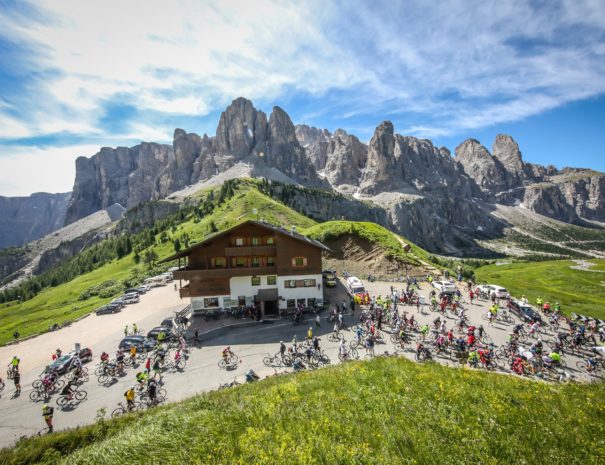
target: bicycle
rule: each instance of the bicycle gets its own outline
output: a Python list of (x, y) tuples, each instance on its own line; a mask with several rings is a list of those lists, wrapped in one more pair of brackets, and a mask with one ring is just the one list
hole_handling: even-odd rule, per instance
[(133, 401), (133, 407), (131, 408), (127, 405), (126, 405), (122, 402), (119, 403), (117, 408), (113, 410), (111, 414), (111, 418), (117, 418), (123, 415), (134, 412), (140, 410), (141, 410), (141, 403), (137, 401)]
[(186, 365), (186, 361), (182, 358), (177, 361), (174, 360), (166, 364), (164, 368), (168, 371), (183, 371)]
[(281, 355), (281, 351), (272, 356), (268, 354), (263, 358), (263, 362), (265, 366), (270, 367), (274, 367), (272, 366), (278, 367), (287, 366), (291, 364), (291, 358), (286, 354)]
[(218, 389), (221, 390), (241, 385), (241, 383), (237, 382), (235, 378), (232, 382), (225, 383), (220, 385)]
[(148, 407), (154, 406), (165, 402), (167, 393), (165, 389), (161, 388), (156, 390), (155, 400), (152, 400), (149, 396), (148, 390), (146, 389), (140, 392), (139, 393), (139, 397), (142, 407), (144, 403), (144, 405)]
[(353, 359), (358, 359), (359, 357), (357, 350), (354, 348), (350, 348), (347, 352), (343, 353), (339, 351), (339, 353), (338, 357), (341, 362), (344, 362)]
[(327, 337), (328, 341), (335, 342), (339, 342), (344, 339), (344, 335), (340, 332), (340, 330), (330, 332)]
[(296, 314), (292, 314), (290, 318), (291, 318), (292, 325), (295, 326), (299, 324), (303, 324), (304, 325), (308, 324), (308, 319), (301, 315), (298, 317), (297, 318)]
[(83, 390), (76, 390), (72, 395), (71, 400), (68, 395), (62, 395), (58, 397), (56, 402), (59, 407), (63, 407), (69, 404), (71, 405), (78, 404), (87, 398), (87, 392)]
[(49, 385), (42, 385), (38, 388), (34, 389), (30, 394), (29, 397), (33, 402), (37, 402), (39, 400), (46, 400), (50, 399), (51, 395), (57, 391), (63, 388), (65, 384), (64, 380), (56, 380), (55, 382)]
[(238, 356), (232, 353), (227, 357), (223, 357), (219, 360), (218, 364), (219, 368), (223, 369), (229, 366), (235, 366), (238, 364), (238, 360), (239, 360)]

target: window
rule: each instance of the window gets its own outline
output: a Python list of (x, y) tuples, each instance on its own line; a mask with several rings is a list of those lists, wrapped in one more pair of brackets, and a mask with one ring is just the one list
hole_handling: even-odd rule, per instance
[(295, 267), (303, 267), (307, 266), (307, 258), (305, 257), (293, 257), (292, 260), (292, 266)]
[(224, 268), (225, 266), (225, 258), (223, 257), (216, 257), (211, 259), (211, 266), (214, 268)]
[(246, 265), (246, 258), (244, 257), (235, 257), (233, 260), (235, 266), (238, 267), (245, 267)]
[(235, 245), (239, 247), (240, 246), (244, 246), (244, 238), (239, 237), (241, 238), (235, 238)]
[(215, 297), (211, 298), (204, 298), (204, 307), (207, 308), (215, 308), (219, 307), (219, 299)]
[(287, 302), (287, 307), (290, 308), (295, 308), (296, 304), (296, 301), (293, 299), (288, 299)]
[(251, 278), (251, 282), (252, 286), (260, 286), (261, 282), (261, 280), (260, 276), (254, 276)]
[(259, 257), (252, 257), (251, 260), (251, 266), (254, 267), (260, 267), (261, 265), (261, 258)]
[(268, 245), (272, 245), (276, 242), (274, 242), (274, 238), (270, 236), (266, 238), (266, 244)]
[(302, 298), (304, 299), (297, 299), (297, 307), (305, 307), (306, 305), (306, 299)]
[(296, 281), (294, 280), (285, 280), (284, 285), (284, 287), (289, 288), (295, 288), (296, 286)]
[(270, 285), (275, 285), (276, 283), (276, 276), (267, 276), (267, 284)]
[(261, 239), (258, 237), (253, 237), (251, 240), (251, 245), (253, 246), (257, 246), (261, 245)]
[(316, 280), (314, 279), (305, 279), (304, 282), (304, 287), (315, 287), (316, 285)]
[(268, 267), (269, 266), (275, 266), (275, 257), (267, 257), (266, 262)]

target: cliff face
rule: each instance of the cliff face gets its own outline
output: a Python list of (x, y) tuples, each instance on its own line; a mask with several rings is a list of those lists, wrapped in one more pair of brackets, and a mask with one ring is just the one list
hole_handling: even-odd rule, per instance
[(70, 196), (70, 193), (53, 194), (43, 193), (35, 193), (28, 197), (0, 197), (0, 234), (0, 249), (12, 246), (20, 246), (39, 238), (58, 229), (63, 225)]
[(76, 160), (76, 177), (73, 190), (65, 218), (65, 224), (69, 224), (88, 215), (117, 203), (126, 208), (130, 208), (153, 197), (158, 176), (169, 162), (174, 158), (174, 152), (172, 146), (144, 142), (131, 148), (119, 147), (115, 149), (104, 147), (97, 154), (90, 158), (80, 157)]

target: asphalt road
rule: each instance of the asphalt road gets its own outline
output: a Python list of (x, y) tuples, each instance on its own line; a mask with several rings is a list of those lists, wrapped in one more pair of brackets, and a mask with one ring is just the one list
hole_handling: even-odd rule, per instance
[[(309, 326), (316, 332), (314, 322), (310, 319), (309, 324), (294, 326), (286, 319), (264, 324), (243, 324), (205, 341), (202, 348), (193, 348), (184, 372), (165, 373), (163, 387), (167, 392), (168, 402), (181, 400), (198, 393), (216, 389), (221, 384), (237, 378), (239, 382), (243, 382), (243, 375), (250, 367), (262, 376), (273, 374), (277, 369), (265, 367), (261, 361), (266, 354), (275, 354), (278, 350), (280, 340), (290, 342), (295, 334), (300, 342), (304, 339)], [(105, 408), (108, 416), (123, 398), (123, 394), (135, 381), (136, 369), (129, 369), (126, 375), (116, 379), (109, 385), (100, 385), (92, 373), (102, 350), (114, 353), (123, 335), (123, 325), (135, 321), (142, 327), (149, 329), (174, 312), (183, 307), (185, 302), (179, 300), (168, 286), (148, 293), (139, 305), (141, 310), (128, 310), (102, 321), (99, 317), (89, 317), (78, 323), (81, 332), (99, 330), (99, 324), (103, 322), (103, 337), (96, 337), (93, 346), (96, 360), (88, 365), (90, 380), (81, 387), (88, 392), (88, 397), (74, 409), (62, 411), (56, 408), (56, 393), (49, 402), (55, 407), (55, 431), (93, 422), (99, 409)], [(0, 399), (0, 446), (10, 446), (21, 436), (35, 434), (43, 428), (44, 424), (41, 414), (42, 403), (30, 401), (31, 384), (46, 362), (34, 366), (30, 365), (22, 377), (23, 390), (21, 396), (13, 397), (14, 388), (9, 380)], [(506, 342), (511, 326), (497, 324), (490, 328), (480, 316), (487, 312), (488, 302), (478, 302), (472, 305), (465, 305), (472, 324), (483, 324), (496, 344), (500, 345)], [(338, 362), (338, 343), (327, 341), (326, 335), (333, 327), (327, 323), (328, 312), (324, 312), (319, 333), (321, 344), (334, 364)], [(222, 349), (228, 344), (240, 358), (237, 368), (231, 371), (221, 369), (217, 366)], [(74, 335), (67, 328), (41, 337), (48, 338), (47, 347), (72, 345), (76, 341), (68, 339)], [(430, 323), (437, 315), (429, 311), (427, 305), (418, 313), (415, 307), (400, 307), (400, 311), (405, 310), (413, 314), (420, 323)], [(372, 295), (387, 295), (391, 284), (400, 289), (402, 284), (390, 283), (370, 283), (366, 285)], [(346, 292), (340, 283), (337, 288), (326, 290), (325, 300), (332, 302), (341, 302)], [(575, 369), (576, 357), (566, 355), (565, 360), (570, 368), (569, 372), (579, 380), (589, 381), (588, 376)], [(22, 351), (27, 347), (31, 351), (39, 351), (38, 345), (32, 343), (13, 349), (19, 348), (21, 358), (27, 360), (28, 354)], [(386, 351), (393, 352), (394, 348), (388, 340), (385, 345), (379, 344), (374, 348), (377, 355)], [(345, 317), (345, 322), (350, 325), (355, 323), (359, 312)], [(426, 298), (430, 289), (425, 282), (419, 293)], [(453, 361), (437, 358), (439, 362), (451, 365), (458, 365)], [(543, 334), (543, 341), (551, 340), (555, 334)], [(345, 331), (347, 341), (353, 340), (353, 333)], [(403, 354), (411, 360), (414, 355), (411, 351)], [(359, 350), (360, 358), (365, 358), (365, 350)], [(455, 325), (453, 319), (448, 319), (448, 327)], [(195, 322), (203, 327), (205, 323)], [(279, 367), (280, 372), (287, 370)]]

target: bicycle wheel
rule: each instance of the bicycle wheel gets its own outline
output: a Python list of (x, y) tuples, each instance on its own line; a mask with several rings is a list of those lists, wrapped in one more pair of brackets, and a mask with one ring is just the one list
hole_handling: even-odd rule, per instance
[(38, 390), (33, 390), (30, 394), (29, 396), (30, 400), (34, 401), (35, 402), (39, 400), (40, 396), (40, 391)]
[(61, 407), (67, 404), (68, 403), (67, 396), (61, 396), (57, 398), (57, 405)]
[(101, 384), (106, 384), (109, 380), (110, 379), (108, 375), (107, 374), (103, 374), (98, 377), (98, 383)]
[(235, 364), (238, 363), (239, 359), (238, 355), (232, 354), (230, 358), (230, 362), (231, 364)]
[(265, 366), (270, 367), (272, 363), (272, 358), (268, 356), (267, 356), (263, 358), (263, 362)]
[(349, 354), (351, 358), (358, 359), (359, 357), (357, 349), (353, 348), (351, 350), (350, 348)]
[(125, 414), (126, 413), (123, 407), (119, 407), (115, 409), (114, 410), (111, 414), (111, 418), (117, 418)]
[(519, 342), (524, 343), (528, 340), (528, 338), (527, 334), (523, 333), (520, 333), (518, 337)]
[(41, 388), (42, 384), (42, 382), (39, 378), (38, 380), (36, 380), (32, 383), (32, 387), (37, 390), (37, 389)]
[(576, 363), (576, 367), (581, 370), (587, 372), (588, 372), (588, 363), (582, 360), (581, 360)]
[(65, 381), (61, 379), (60, 379), (56, 381), (53, 386), (52, 391), (56, 392), (62, 389), (65, 385)]
[(220, 359), (222, 360), (219, 360), (218, 365), (219, 368), (224, 369), (226, 366), (226, 361), (224, 359)]
[(83, 401), (87, 396), (87, 392), (83, 390), (82, 390), (75, 392), (75, 399), (78, 401)]
[(175, 369), (179, 371), (185, 370), (184, 369), (186, 365), (186, 362), (182, 359), (175, 363)]

